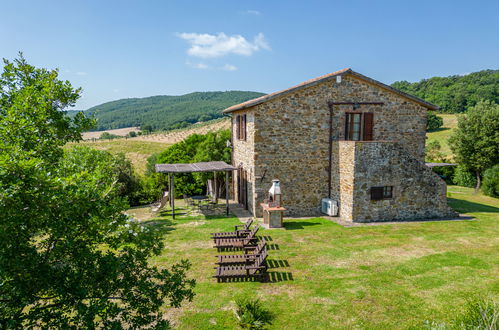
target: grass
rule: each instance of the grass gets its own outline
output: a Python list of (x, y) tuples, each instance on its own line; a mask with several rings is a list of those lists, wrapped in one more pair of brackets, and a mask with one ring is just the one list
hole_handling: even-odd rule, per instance
[(444, 155), (448, 157), (453, 158), (452, 153), (449, 146), (448, 141), (453, 131), (457, 126), (457, 119), (458, 115), (454, 114), (439, 114), (437, 115), (443, 118), (443, 126), (437, 130), (427, 133), (427, 144), (432, 141), (438, 141), (441, 145), (442, 148), (441, 151)]
[[(189, 259), (193, 265), (188, 275), (197, 280), (196, 295), (193, 302), (184, 304), (180, 309), (168, 309), (169, 317), (179, 329), (225, 329), (238, 327), (234, 313), (237, 299), (259, 299), (275, 316), (271, 329), (367, 328), (372, 329), (398, 328), (405, 329), (422, 327), (424, 320), (448, 322), (464, 307), (467, 297), (479, 294), (499, 296), (498, 266), (499, 234), (499, 200), (474, 193), (472, 189), (450, 186), (449, 191), (449, 204), (457, 210), (473, 217), (474, 220), (421, 222), (373, 225), (346, 228), (323, 218), (299, 219), (285, 219), (285, 229), (264, 230), (259, 234), (270, 239), (269, 262), (271, 283), (248, 282), (230, 283), (216, 283), (212, 277), (216, 252), (209, 238), (210, 232), (229, 231), (239, 222), (237, 218), (220, 216), (200, 217), (187, 216), (173, 221), (167, 212), (152, 219), (169, 229), (165, 237), (166, 247), (160, 256), (153, 258), (152, 262), (161, 267), (167, 267), (181, 259)], [(137, 208), (130, 211), (146, 221), (152, 220), (148, 208)]]
[[(121, 139), (107, 140), (99, 140), (95, 142), (85, 141), (80, 142), (79, 144), (102, 150), (108, 151), (111, 153), (124, 153), (127, 159), (131, 161), (134, 167), (140, 174), (144, 174), (147, 161), (147, 159), (151, 154), (163, 151), (170, 145), (166, 143), (148, 141), (144, 141), (120, 138)], [(65, 148), (69, 148), (76, 143), (68, 143)]]

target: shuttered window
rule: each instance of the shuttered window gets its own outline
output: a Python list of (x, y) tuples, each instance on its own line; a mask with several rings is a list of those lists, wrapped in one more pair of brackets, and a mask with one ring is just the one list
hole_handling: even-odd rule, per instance
[(392, 199), (393, 197), (393, 186), (383, 186), (381, 187), (371, 187), (370, 193), (371, 195), (371, 200), (375, 200)]
[(238, 115), (235, 117), (236, 123), (236, 136), (237, 140), (244, 140), (245, 142), (247, 135), (246, 122), (247, 118), (246, 114), (242, 115)]
[(373, 140), (373, 113), (346, 113), (345, 124), (345, 140), (361, 141), (359, 140), (369, 141)]

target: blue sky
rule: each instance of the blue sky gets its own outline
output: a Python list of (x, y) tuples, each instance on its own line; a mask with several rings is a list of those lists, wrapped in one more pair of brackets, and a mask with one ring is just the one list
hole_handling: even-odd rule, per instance
[(60, 69), (61, 77), (84, 89), (83, 96), (76, 107), (81, 109), (120, 98), (159, 95), (176, 95), (197, 91), (231, 90), (276, 91), (317, 76), (347, 67), (386, 83), (398, 80), (418, 81), (423, 78), (467, 73), (484, 69), (497, 69), (499, 65), (499, 1), (354, 1), (281, 1), (277, 0), (255, 1), (184, 1), (44, 0), (0, 0), (0, 57), (12, 59), (22, 50), (29, 62), (38, 66)]

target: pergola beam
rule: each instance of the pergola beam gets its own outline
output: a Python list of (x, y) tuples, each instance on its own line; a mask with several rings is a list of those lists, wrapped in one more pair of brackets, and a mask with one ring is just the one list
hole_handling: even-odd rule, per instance
[(222, 161), (214, 161), (212, 162), (189, 163), (185, 164), (156, 164), (155, 169), (157, 173), (167, 173), (169, 177), (170, 204), (172, 209), (172, 216), (175, 220), (175, 186), (174, 179), (175, 173), (184, 173), (207, 172), (214, 172), (214, 181), (215, 197), (218, 201), (216, 174), (216, 172), (225, 172), (226, 174), (225, 178), (226, 200), (226, 214), (229, 215), (229, 172), (236, 170), (237, 168)]

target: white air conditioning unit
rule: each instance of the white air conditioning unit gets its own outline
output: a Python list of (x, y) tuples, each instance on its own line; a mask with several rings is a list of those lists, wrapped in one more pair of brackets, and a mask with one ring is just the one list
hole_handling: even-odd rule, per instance
[(338, 205), (337, 201), (335, 201), (329, 198), (323, 198), (321, 201), (321, 212), (330, 216), (337, 216), (338, 214)]

